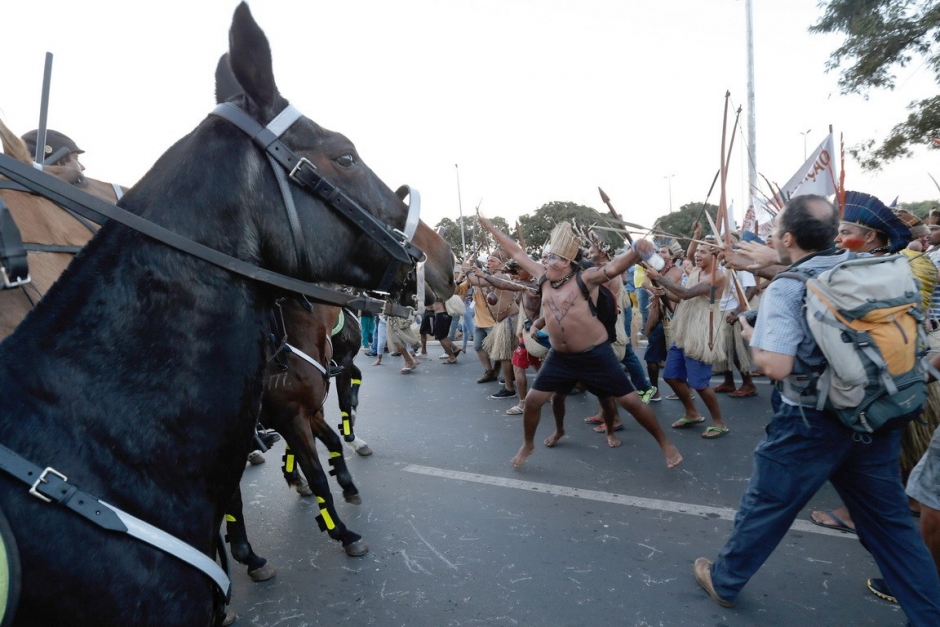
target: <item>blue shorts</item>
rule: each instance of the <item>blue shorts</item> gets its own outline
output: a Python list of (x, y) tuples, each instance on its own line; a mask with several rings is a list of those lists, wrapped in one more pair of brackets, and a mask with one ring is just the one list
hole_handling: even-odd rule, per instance
[(677, 379), (686, 381), (690, 388), (700, 390), (710, 387), (710, 381), (712, 373), (712, 366), (700, 361), (686, 356), (683, 351), (674, 344), (668, 349), (664, 370), (662, 374), (664, 379)]

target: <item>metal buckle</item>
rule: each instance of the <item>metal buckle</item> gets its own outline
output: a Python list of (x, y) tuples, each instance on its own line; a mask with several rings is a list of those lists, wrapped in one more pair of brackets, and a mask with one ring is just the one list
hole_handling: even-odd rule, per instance
[(301, 157), (297, 163), (292, 169), (289, 175), (290, 178), (296, 182), (301, 183), (300, 179), (297, 179), (295, 175), (301, 168), (305, 164), (311, 167), (315, 171), (317, 171), (317, 167), (304, 157)]
[(47, 483), (46, 476), (51, 473), (59, 477), (64, 481), (67, 481), (67, 477), (51, 467), (46, 467), (34, 484), (30, 488), (29, 493), (33, 495), (47, 503), (51, 503), (53, 500), (38, 492), (37, 489), (40, 483)]
[(14, 281), (11, 281), (5, 267), (0, 263), (0, 277), (2, 280), (3, 289), (10, 289), (31, 283), (31, 277), (28, 273), (25, 278)]

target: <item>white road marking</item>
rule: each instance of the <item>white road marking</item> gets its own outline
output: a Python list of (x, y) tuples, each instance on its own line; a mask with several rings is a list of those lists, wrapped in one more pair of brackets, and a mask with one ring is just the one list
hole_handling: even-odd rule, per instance
[[(543, 493), (548, 495), (570, 497), (667, 512), (733, 521), (736, 510), (729, 508), (723, 508), (654, 499), (541, 483), (443, 469), (412, 464), (404, 467), (403, 471), (446, 479), (456, 480)], [(855, 535), (823, 528), (808, 521), (796, 520), (791, 526), (791, 530), (837, 537), (845, 537), (856, 539)]]

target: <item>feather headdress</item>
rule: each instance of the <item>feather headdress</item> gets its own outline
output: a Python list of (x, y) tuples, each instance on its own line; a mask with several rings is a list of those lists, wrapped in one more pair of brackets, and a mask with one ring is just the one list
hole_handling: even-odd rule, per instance
[(911, 239), (911, 234), (908, 228), (895, 213), (876, 197), (861, 192), (847, 191), (845, 197), (845, 208), (842, 221), (855, 224), (884, 234), (888, 240), (888, 253), (894, 253), (906, 247)]

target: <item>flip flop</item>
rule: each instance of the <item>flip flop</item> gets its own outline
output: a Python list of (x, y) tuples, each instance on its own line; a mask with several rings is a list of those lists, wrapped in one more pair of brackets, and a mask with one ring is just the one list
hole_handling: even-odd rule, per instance
[(715, 393), (721, 394), (722, 393), (729, 393), (733, 396), (736, 389), (734, 386), (727, 386), (723, 384), (714, 388)]
[(603, 424), (603, 419), (598, 416), (591, 416), (584, 419), (584, 423), (598, 425)]
[[(667, 400), (680, 400), (677, 394), (672, 394), (667, 396), (666, 397)], [(694, 394), (691, 394), (691, 399), (694, 400), (695, 396)]]
[(517, 406), (513, 406), (513, 407), (507, 410), (506, 410), (505, 414), (510, 415), (520, 415), (524, 414), (524, 409), (521, 407)]
[(418, 364), (409, 367), (407, 366), (403, 367), (400, 371), (401, 374), (408, 374), (415, 370)]
[[(602, 425), (594, 428), (594, 431), (598, 433), (606, 433), (606, 426), (602, 424)], [(625, 428), (622, 422), (613, 427), (613, 432), (621, 431)]]
[(741, 390), (737, 390), (728, 394), (729, 397), (738, 398), (752, 397), (757, 396), (757, 391), (755, 390), (748, 392), (744, 392)]
[(684, 417), (671, 424), (672, 428), (677, 429), (684, 429), (703, 422), (706, 420), (703, 416), (698, 419), (691, 419)]
[(453, 365), (458, 363), (456, 357), (452, 360), (448, 359), (442, 362), (442, 365)]
[(729, 429), (720, 427), (710, 426), (702, 433), (701, 437), (705, 439), (716, 439), (722, 437), (728, 433), (729, 433)]
[(834, 514), (832, 510), (822, 510), (812, 513), (820, 513), (826, 516), (836, 524), (828, 524), (824, 522), (817, 521), (811, 514), (809, 517), (810, 522), (818, 526), (839, 531), (846, 533), (856, 534), (855, 530), (847, 525), (844, 521)]

